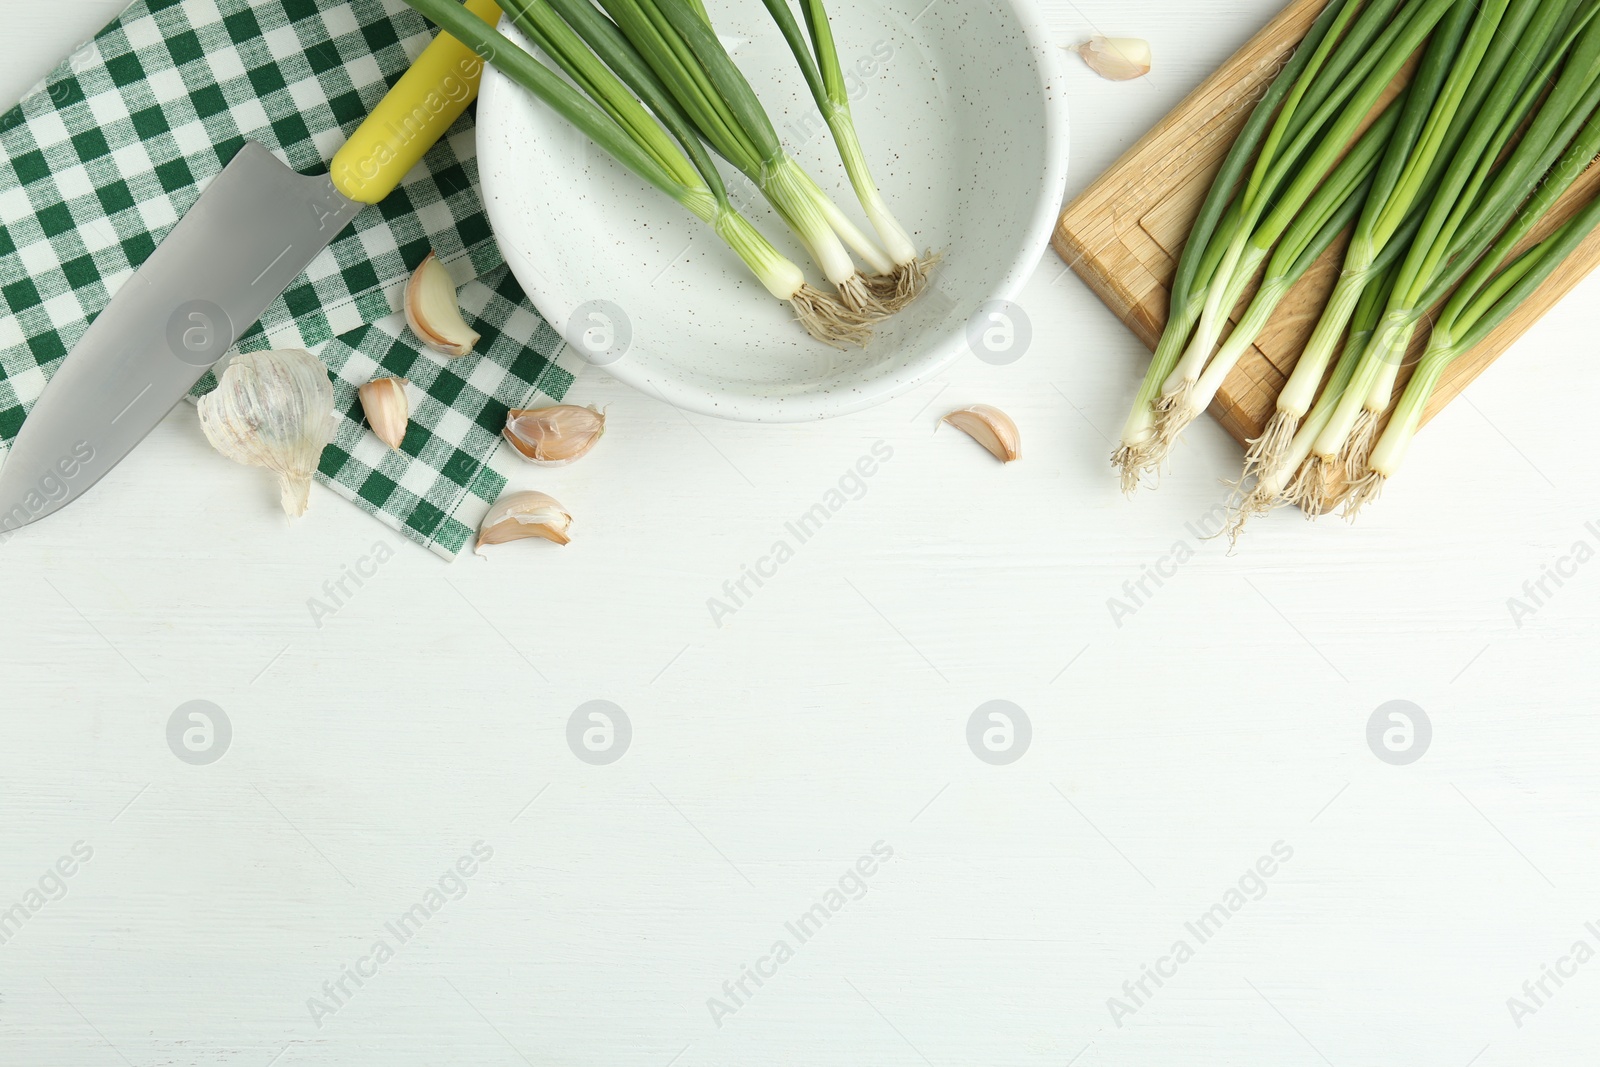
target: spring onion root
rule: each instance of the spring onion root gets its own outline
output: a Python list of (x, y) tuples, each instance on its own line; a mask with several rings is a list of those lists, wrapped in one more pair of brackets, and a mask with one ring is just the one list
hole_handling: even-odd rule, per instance
[[(1299, 225), (1319, 187), (1328, 180), (1376, 103), (1410, 57), (1458, 0), (1413, 0), (1369, 47), (1352, 56), (1353, 40), (1346, 40), (1328, 51), (1328, 66), (1353, 61), (1349, 76), (1332, 87), (1298, 135), (1277, 139), (1278, 132), (1290, 133), (1288, 119), (1314, 98), (1309, 90), (1288, 102), (1266, 147), (1278, 149), (1270, 160), (1264, 148), (1254, 176), (1242, 195), (1243, 213), (1203, 307), (1199, 326), (1185, 354), (1162, 389), (1170, 407), (1192, 404), (1192, 395), (1240, 292), (1286, 234)], [(1314, 61), (1304, 77), (1313, 79), (1322, 67)], [(1383, 5), (1372, 3), (1357, 26)]]
[(1274, 254), (1254, 299), (1222, 348), (1195, 381), (1169, 379), (1168, 388), (1158, 405), (1157, 447), (1170, 447), (1180, 432), (1210, 404), (1228, 374), (1259, 338), (1283, 297), (1352, 222), (1366, 203), (1376, 168), (1399, 119), (1399, 109), (1391, 106), (1360, 140), (1310, 202)]
[[(1246, 123), (1216, 179), (1180, 257), (1168, 321), (1113, 458), (1128, 492), (1162, 464), (1178, 435), (1210, 402), (1269, 325), (1286, 293), (1345, 231), (1350, 234), (1337, 279), (1261, 433), (1249, 442), (1227, 532), (1236, 540), (1251, 518), (1291, 504), (1315, 516), (1339, 507), (1352, 519), (1379, 498), (1400, 466), (1448, 368), (1505, 322), (1600, 225), (1600, 196), (1551, 218), (1600, 151), (1600, 0), (1332, 0)], [(1242, 296), (1254, 285), (1254, 294), (1228, 330)]]
[(639, 177), (670, 197), (702, 221), (710, 225), (773, 296), (788, 301), (798, 321), (814, 337), (832, 346), (863, 345), (871, 336), (866, 324), (836, 299), (808, 286), (802, 272), (735, 210), (703, 147), (671, 108), (657, 107), (653, 114), (576, 33), (540, 3), (513, 0), (506, 6), (515, 23), (573, 80), (569, 83), (454, 0), (407, 0), (414, 8), (472, 49), (565, 118)]
[[(876, 299), (865, 275), (856, 267), (842, 234), (868, 251), (868, 260), (884, 267), (889, 262), (785, 151), (758, 97), (714, 33), (702, 10), (683, 0), (597, 0), (616, 30), (673, 98), (707, 144), (742, 173), (760, 190), (773, 208), (795, 234), (837, 292), (846, 320), (868, 328), (892, 313)], [(578, 29), (582, 18), (573, 10), (587, 5), (590, 0), (549, 0)]]
[[(1314, 22), (1309, 32), (1253, 110), (1225, 158), (1203, 204), (1179, 259), (1167, 323), (1111, 459), (1119, 471), (1123, 491), (1132, 494), (1148, 471), (1157, 469), (1155, 402), (1198, 325), (1210, 286), (1243, 215), (1243, 197), (1234, 193), (1269, 136), (1269, 126), (1275, 142), (1284, 134), (1274, 121), (1292, 94), (1295, 99), (1289, 120), (1317, 79), (1302, 80), (1315, 62), (1319, 69), (1359, 8), (1359, 0), (1330, 3)], [(1258, 185), (1261, 177), (1252, 172), (1252, 185)]]
[(853, 120), (847, 84), (841, 67), (827, 14), (821, 0), (800, 0), (810, 43), (803, 36), (786, 0), (763, 0), (794, 55), (811, 94), (829, 128), (859, 202), (880, 241), (887, 262), (874, 264), (867, 250), (852, 241), (852, 245), (876, 270), (866, 281), (876, 301), (893, 312), (920, 296), (939, 257), (935, 254), (919, 255), (911, 236), (891, 212), (874, 179)]

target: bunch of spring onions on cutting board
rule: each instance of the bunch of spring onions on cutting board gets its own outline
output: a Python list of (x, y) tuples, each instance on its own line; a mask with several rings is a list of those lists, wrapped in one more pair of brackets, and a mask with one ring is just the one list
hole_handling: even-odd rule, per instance
[[(1231, 370), (1260, 337), (1287, 292), (1344, 233), (1350, 236), (1337, 282), (1261, 436), (1251, 442), (1232, 511), (1235, 536), (1248, 518), (1290, 504), (1317, 515), (1339, 508), (1351, 519), (1376, 498), (1399, 469), (1442, 374), (1524, 304), (1600, 224), (1600, 199), (1556, 207), (1600, 152), (1600, 0), (1331, 0), (1250, 116), (1225, 160), (1184, 246), (1173, 287), (1169, 319), (1113, 459), (1129, 492), (1160, 468), (1181, 431), (1208, 406)], [(1423, 356), (1412, 365), (1406, 359), (1419, 335), (1427, 339)], [(1255, 293), (1227, 329), (1251, 284)]]
[[(824, 118), (871, 232), (859, 226), (785, 150), (755, 90), (723, 47), (700, 0), (502, 0), (503, 11), (538, 52), (527, 52), (454, 0), (406, 0), (420, 12), (565, 118), (628, 169), (711, 227), (773, 297), (789, 302), (800, 324), (814, 337), (834, 347), (866, 345), (875, 327), (921, 294), (936, 257), (919, 254), (906, 228), (894, 217), (874, 180), (852, 119), (846, 83), (823, 0), (799, 0), (800, 20), (784, 0), (764, 0)], [(826, 285), (816, 286), (734, 207), (712, 152), (749, 180), (807, 251)]]

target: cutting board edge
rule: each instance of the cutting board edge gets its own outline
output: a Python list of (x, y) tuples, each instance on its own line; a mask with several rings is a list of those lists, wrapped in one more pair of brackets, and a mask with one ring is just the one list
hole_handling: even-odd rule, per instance
[[(1166, 288), (1157, 281), (1153, 288), (1162, 295), (1160, 313), (1143, 305), (1150, 293), (1140, 294), (1100, 267), (1100, 260), (1089, 240), (1095, 227), (1107, 225), (1108, 212), (1122, 186), (1121, 176), (1168, 136), (1178, 118), (1234, 82), (1240, 76), (1277, 61), (1275, 57), (1290, 54), (1304, 36), (1304, 30), (1295, 31), (1297, 23), (1308, 29), (1328, 0), (1294, 0), (1180, 101), (1171, 112), (1130, 146), (1101, 176), (1063, 207), (1052, 235), (1051, 246), (1062, 260), (1149, 351), (1154, 351), (1166, 321)], [(1244, 445), (1252, 433), (1219, 397), (1210, 412), (1234, 438)]]
[[(1327, 0), (1295, 0), (1129, 149), (1107, 171), (1064, 207), (1052, 237), (1052, 247), (1107, 307), (1152, 351), (1164, 326), (1168, 299), (1163, 278), (1177, 268), (1167, 247), (1182, 247), (1169, 238), (1164, 245), (1144, 224), (1152, 210), (1149, 194), (1128, 176), (1143, 178), (1164, 163), (1170, 174), (1173, 160), (1188, 164), (1195, 137), (1203, 144), (1207, 129), (1226, 131), (1224, 110), (1212, 105), (1248, 98), (1269, 65), (1292, 53)], [(1424, 411), (1424, 426), (1600, 265), (1600, 233), (1592, 234), (1519, 310), (1474, 350), (1449, 368)], [(1259, 345), (1253, 348), (1211, 404), (1210, 414), (1242, 445), (1259, 431), (1271, 409), (1270, 390), (1251, 380), (1247, 364), (1258, 374), (1265, 368), (1280, 378), (1292, 361), (1275, 363)], [(1600, 186), (1600, 169), (1592, 169), (1579, 183), (1591, 196)]]

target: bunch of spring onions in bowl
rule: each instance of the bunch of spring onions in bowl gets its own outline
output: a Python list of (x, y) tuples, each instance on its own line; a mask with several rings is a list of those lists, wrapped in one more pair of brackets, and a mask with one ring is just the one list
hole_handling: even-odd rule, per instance
[[(785, 151), (767, 112), (713, 29), (704, 8), (688, 0), (535, 0), (502, 0), (505, 17), (539, 49), (537, 58), (454, 0), (407, 1), (559, 114), (636, 175), (715, 231), (774, 298), (787, 301), (807, 333), (829, 345), (865, 345), (875, 325), (919, 296), (934, 257), (921, 257), (879, 193), (854, 130), (847, 92), (822, 0), (802, 0), (809, 35), (803, 34), (786, 0), (768, 2), (837, 140), (844, 164), (879, 237), (875, 239), (862, 230)], [(807, 249), (832, 291), (812, 287), (801, 268), (783, 256), (734, 206), (712, 150), (751, 182)], [(850, 250), (862, 256), (868, 270), (857, 267)]]
[[(488, 60), (476, 134), (485, 205), (510, 269), (544, 317), (574, 348), (620, 379), (687, 409), (754, 421), (800, 421), (856, 411), (910, 390), (968, 351), (966, 325), (986, 301), (1014, 296), (1047, 243), (1064, 186), (1066, 141), (1053, 49), (1027, 0), (988, 0), (974, 8), (938, 10), (906, 0), (719, 2), (683, 0), (507, 0), (499, 27), (488, 27), (453, 0), (408, 0), (420, 11)], [(972, 32), (990, 37), (974, 50)]]
[[(1174, 281), (1170, 317), (1113, 459), (1129, 492), (1160, 467), (1181, 432), (1215, 397), (1224, 380), (1263, 332), (1286, 293), (1342, 235), (1350, 235), (1337, 282), (1262, 434), (1251, 442), (1234, 507), (1234, 534), (1251, 517), (1290, 504), (1317, 515), (1339, 507), (1353, 519), (1397, 473), (1441, 377), (1454, 361), (1477, 346), (1532, 296), (1600, 224), (1600, 199), (1567, 195), (1600, 151), (1600, 0), (1331, 0), (1245, 124), (1195, 221)], [(1229, 322), (1252, 283), (1257, 287), (1229, 332)], [(1406, 356), (1425, 340), (1420, 361)]]

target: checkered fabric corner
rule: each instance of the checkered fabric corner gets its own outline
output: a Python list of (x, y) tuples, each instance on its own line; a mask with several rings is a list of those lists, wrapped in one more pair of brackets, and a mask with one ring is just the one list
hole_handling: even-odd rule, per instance
[[(0, 117), (0, 444), (9, 444), (50, 376), (96, 316), (247, 140), (259, 141), (300, 172), (317, 174), (432, 38), (431, 27), (400, 0), (139, 0), (61, 65), (19, 105)], [(431, 415), (419, 413), (403, 455), (377, 456), (375, 439), (360, 442), (358, 408), (322, 465), (327, 484), (414, 539), (448, 556), (462, 547), (448, 504), (455, 488), (488, 492), (481, 477), (498, 439), (476, 431), (496, 404), (525, 405), (536, 389), (560, 400), (573, 376), (558, 363), (564, 347), (506, 273), (479, 195), (473, 122), (469, 111), (390, 198), (365, 210), (240, 340), (239, 350), (297, 347), (321, 353), (347, 400), (375, 369), (403, 364), (428, 393)], [(420, 347), (392, 317), (401, 305), (406, 278), (431, 249), (460, 278), (482, 278), (463, 299), (488, 315), (476, 324), (486, 338), (479, 353), (451, 365)], [(370, 359), (374, 344), (386, 348), (381, 360)], [(386, 496), (376, 475), (396, 485)]]
[[(459, 553), (488, 507), (506, 486), (506, 479), (489, 465), (510, 409), (523, 406), (533, 390), (559, 399), (573, 383), (572, 372), (540, 355), (538, 350), (561, 345), (560, 337), (528, 305), (508, 268), (502, 267), (461, 290), (463, 309), (483, 336), (474, 355), (443, 363), (405, 340), (403, 317), (396, 316), (342, 337), (323, 350), (323, 359), (335, 373), (336, 411), (341, 417), (334, 441), (321, 456), (320, 479), (370, 513), (423, 544), (449, 557)], [(384, 377), (407, 378), (412, 418), (399, 452), (389, 449), (366, 428), (354, 383)]]

